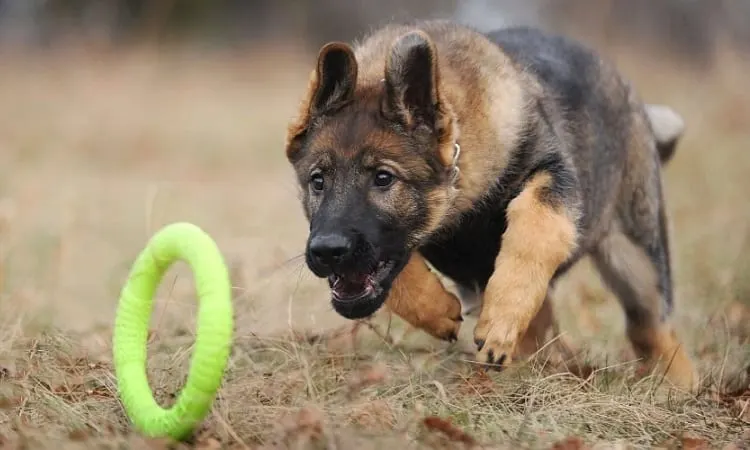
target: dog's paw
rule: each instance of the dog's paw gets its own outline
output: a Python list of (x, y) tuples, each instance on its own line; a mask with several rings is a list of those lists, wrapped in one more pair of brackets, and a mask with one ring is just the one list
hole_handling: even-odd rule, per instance
[(461, 325), (463, 320), (462, 316), (459, 313), (458, 316), (452, 317), (438, 317), (422, 325), (423, 330), (435, 338), (451, 342), (457, 341)]
[(457, 297), (443, 289), (441, 285), (433, 285), (433, 289), (426, 291), (416, 299), (411, 299), (410, 304), (413, 311), (413, 320), (416, 326), (437, 339), (453, 342), (457, 341), (463, 318), (461, 304)]
[(493, 322), (482, 320), (480, 319), (474, 331), (474, 341), (477, 347), (476, 359), (480, 363), (494, 369), (501, 369), (511, 363), (519, 340), (519, 334), (516, 327), (511, 323), (501, 322), (497, 321)]

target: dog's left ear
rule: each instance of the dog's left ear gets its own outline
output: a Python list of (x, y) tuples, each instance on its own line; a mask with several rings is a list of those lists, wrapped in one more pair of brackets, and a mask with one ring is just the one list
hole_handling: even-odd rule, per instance
[(340, 42), (330, 42), (321, 48), (318, 55), (316, 67), (311, 76), (306, 97), (302, 104), (298, 119), (290, 125), (287, 135), (287, 156), (291, 158), (300, 147), (299, 142), (307, 131), (312, 121), (341, 106), (353, 98), (357, 79), (358, 67), (353, 49), (347, 44)]
[(437, 155), (446, 167), (452, 166), (458, 129), (452, 109), (440, 91), (440, 77), (436, 45), (425, 32), (418, 30), (409, 32), (397, 39), (390, 49), (385, 66), (385, 97), (381, 108), (384, 116), (389, 120), (397, 123), (416, 137), (427, 142), (437, 142)]
[(331, 42), (322, 47), (319, 53), (315, 75), (315, 81), (310, 93), (310, 115), (315, 116), (323, 114), (327, 111), (351, 99), (354, 93), (357, 77), (358, 67), (353, 49), (347, 44), (339, 42)]
[(413, 130), (421, 126), (427, 126), (430, 130), (434, 130), (438, 120), (439, 96), (438, 87), (439, 77), (437, 59), (437, 51), (434, 44), (426, 33), (419, 31), (412, 31), (398, 38), (393, 44), (386, 60), (385, 75), (386, 100), (383, 108), (384, 112), (389, 119), (399, 122), (409, 130)]

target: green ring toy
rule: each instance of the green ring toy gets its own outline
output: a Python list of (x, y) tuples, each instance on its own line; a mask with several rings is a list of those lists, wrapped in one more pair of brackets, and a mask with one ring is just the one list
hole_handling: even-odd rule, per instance
[[(196, 424), (206, 416), (220, 387), (229, 356), (233, 330), (233, 310), (231, 300), (231, 286), (228, 269), (216, 244), (201, 228), (188, 223), (172, 223), (155, 233), (133, 264), (127, 281), (122, 290), (116, 315), (113, 337), (114, 368), (121, 401), (128, 416), (141, 433), (150, 437), (169, 437), (181, 441), (189, 436)], [(177, 259), (187, 262), (193, 271), (199, 304), (195, 345), (186, 382), (172, 407), (165, 410), (155, 401), (147, 378), (146, 367), (148, 327), (153, 306), (153, 297), (166, 271)]]

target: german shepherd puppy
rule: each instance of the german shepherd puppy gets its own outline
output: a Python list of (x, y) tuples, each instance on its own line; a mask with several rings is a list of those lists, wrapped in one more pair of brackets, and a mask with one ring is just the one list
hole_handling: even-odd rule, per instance
[(683, 388), (696, 388), (697, 375), (669, 322), (673, 299), (667, 227), (660, 169), (672, 154), (683, 129), (681, 118), (667, 106), (645, 105), (612, 65), (581, 44), (528, 27), (508, 28), (485, 34), (444, 20), (383, 27), (353, 46), (335, 41), (322, 46), (299, 115), (289, 126), (285, 151), (301, 185), (301, 200), (310, 228), (305, 261), (315, 276), (328, 278), (334, 310), (349, 320), (371, 316), (385, 303), (408, 322), (442, 339), (455, 339), (462, 319), (461, 302), (446, 290), (426, 262), (456, 283), (462, 301), (469, 305), (474, 298), (482, 304), (474, 334), (478, 361), (499, 367), (538, 345), (551, 320), (546, 300), (549, 288), (579, 259), (589, 254), (609, 287), (618, 296), (627, 318), (627, 334), (635, 350), (648, 363), (667, 362), (666, 377)]

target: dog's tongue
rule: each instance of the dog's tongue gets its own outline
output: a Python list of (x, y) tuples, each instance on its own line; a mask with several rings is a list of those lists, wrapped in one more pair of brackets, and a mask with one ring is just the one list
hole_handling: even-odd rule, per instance
[(354, 296), (362, 292), (367, 288), (368, 278), (368, 274), (350, 274), (345, 277), (341, 277), (335, 285), (334, 289), (345, 296)]

